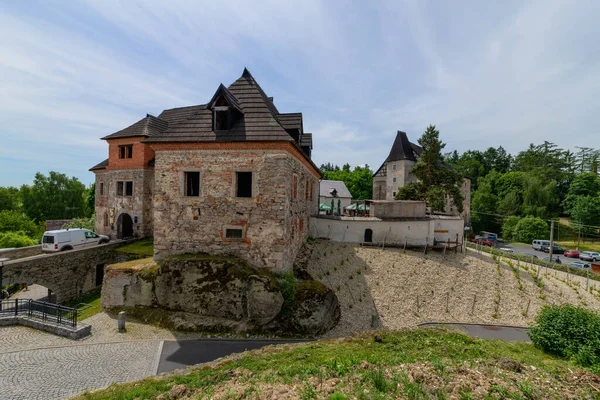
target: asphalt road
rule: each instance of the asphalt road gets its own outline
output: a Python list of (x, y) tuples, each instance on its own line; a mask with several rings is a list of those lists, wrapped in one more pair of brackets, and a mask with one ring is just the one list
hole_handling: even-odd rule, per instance
[(200, 363), (209, 362), (224, 356), (249, 350), (258, 349), (268, 345), (304, 342), (304, 340), (238, 340), (216, 339), (197, 340), (165, 341), (163, 342), (157, 373), (168, 372), (180, 368)]
[[(528, 255), (534, 254), (540, 259), (550, 256), (548, 255), (550, 254), (539, 251), (533, 249), (531, 245), (527, 245), (518, 243), (501, 243), (496, 246), (496, 248), (508, 248), (513, 249), (515, 254)], [(583, 262), (590, 263), (588, 262), (579, 260), (579, 258), (568, 258), (561, 254), (553, 254), (553, 260), (559, 258), (562, 264), (568, 264), (574, 262)]]
[(523, 327), (500, 326), (496, 325), (463, 324), (441, 323), (428, 323), (420, 325), (422, 327), (446, 327), (462, 331), (472, 337), (487, 339), (498, 339), (510, 342), (520, 341), (521, 342), (532, 342), (527, 334), (527, 328)]

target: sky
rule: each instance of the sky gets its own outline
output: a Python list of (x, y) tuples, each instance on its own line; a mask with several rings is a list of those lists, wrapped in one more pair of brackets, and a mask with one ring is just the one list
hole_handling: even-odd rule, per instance
[(0, 187), (30, 183), (37, 172), (59, 171), (91, 185), (95, 176), (87, 170), (107, 157), (108, 145), (99, 138), (128, 126), (148, 114), (157, 115), (165, 109), (208, 102), (221, 82), (228, 85), (238, 78), (246, 66), (282, 112), (303, 112), (305, 132), (313, 132), (313, 159), (318, 166), (324, 163), (367, 165), (376, 170), (387, 156), (398, 129), (406, 132), (414, 143), (430, 123), (437, 126), (448, 152), (502, 146), (513, 155), (532, 143), (553, 142), (568, 150), (580, 146), (600, 148), (600, 4), (597, 0), (559, 1), (396, 0), (367, 2), (340, 0), (158, 1), (0, 0)]

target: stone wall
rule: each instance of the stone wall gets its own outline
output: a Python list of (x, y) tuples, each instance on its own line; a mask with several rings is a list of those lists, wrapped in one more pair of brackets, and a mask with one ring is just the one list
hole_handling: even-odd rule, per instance
[(110, 243), (108, 244), (70, 251), (40, 255), (6, 262), (3, 271), (3, 284), (20, 283), (34, 283), (39, 284), (51, 290), (56, 296), (56, 302), (64, 302), (76, 297), (83, 292), (90, 290), (96, 286), (96, 267), (102, 268), (106, 265), (125, 260), (127, 255), (115, 251), (116, 247), (123, 245), (123, 243)]
[[(114, 239), (117, 235), (118, 228), (117, 223), (119, 215), (126, 213), (134, 220), (133, 228), (134, 236), (141, 237), (148, 237), (153, 235), (153, 203), (154, 169), (137, 169), (109, 170), (96, 171), (96, 214), (95, 231), (100, 234), (107, 235)], [(133, 196), (117, 196), (117, 181), (133, 181)], [(100, 193), (102, 184), (104, 193)]]
[(37, 255), (42, 254), (41, 245), (36, 245), (32, 246), (24, 247), (20, 248), (10, 249), (0, 251), (0, 258), (7, 258), (16, 259), (34, 256)]
[(371, 203), (370, 216), (383, 219), (404, 218), (424, 218), (426, 215), (426, 201), (396, 200), (393, 201), (375, 201)]
[[(175, 254), (189, 253), (234, 254), (256, 266), (269, 268), (279, 271), (291, 269), (295, 255), (308, 231), (309, 216), (317, 210), (318, 192), (318, 179), (305, 164), (286, 150), (250, 149), (196, 150), (157, 150), (154, 202), (154, 225), (155, 257), (159, 259)], [(253, 172), (252, 198), (236, 198), (236, 172)], [(185, 196), (183, 190), (184, 171), (200, 171), (200, 195), (195, 197)], [(242, 229), (245, 236), (241, 239), (227, 239), (224, 232), (228, 228)], [(297, 186), (294, 191), (294, 181)]]

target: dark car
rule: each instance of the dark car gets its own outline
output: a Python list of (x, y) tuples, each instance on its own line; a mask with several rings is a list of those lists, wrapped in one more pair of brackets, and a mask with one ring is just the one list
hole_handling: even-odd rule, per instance
[[(565, 250), (559, 246), (554, 245), (553, 248), (552, 254), (564, 254)], [(542, 251), (546, 253), (549, 253), (549, 246), (547, 245), (543, 245), (541, 248)]]

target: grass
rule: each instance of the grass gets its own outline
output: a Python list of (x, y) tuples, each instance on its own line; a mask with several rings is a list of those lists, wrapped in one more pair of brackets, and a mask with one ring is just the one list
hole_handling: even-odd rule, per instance
[[(600, 252), (600, 243), (580, 243), (579, 248), (580, 251), (595, 251)], [(575, 249), (577, 246), (577, 240), (573, 241), (564, 241), (556, 242), (557, 244), (564, 248), (570, 248)]]
[(116, 249), (117, 251), (129, 254), (152, 257), (154, 254), (153, 242), (154, 244), (153, 238), (146, 238), (123, 246)]
[[(425, 362), (432, 366), (429, 373), (447, 379), (452, 379), (452, 370), (458, 378), (461, 370), (469, 366), (487, 371), (491, 382), (504, 375), (497, 373), (497, 367), (483, 367), (507, 358), (523, 365), (535, 365), (535, 373), (564, 378), (572, 371), (580, 369), (571, 362), (549, 356), (529, 344), (491, 340), (473, 339), (463, 334), (433, 329), (415, 329), (394, 332), (384, 331), (376, 333), (378, 337), (376, 341), (372, 333), (350, 338), (322, 341), (251, 352), (231, 361), (224, 361), (214, 367), (205, 367), (193, 370), (189, 374), (159, 378), (148, 378), (138, 382), (114, 385), (99, 391), (80, 395), (77, 399), (101, 400), (106, 399), (132, 400), (153, 398), (162, 395), (169, 399), (168, 392), (175, 385), (184, 384), (192, 394), (190, 398), (210, 398), (220, 390), (223, 394), (234, 381), (248, 389), (268, 385), (293, 385), (298, 382), (304, 382), (299, 393), (301, 398), (427, 398), (432, 397), (445, 398), (453, 393), (444, 386), (432, 388), (415, 379), (409, 379), (405, 368)], [(531, 381), (523, 383), (518, 389), (516, 383), (511, 381), (504, 386), (490, 386), (489, 394), (504, 392), (506, 386), (522, 392), (521, 398), (538, 390)], [(335, 380), (334, 396), (321, 391), (322, 381)], [(468, 388), (463, 390), (464, 394), (461, 398), (471, 398)], [(243, 378), (239, 378), (239, 371), (250, 371)], [(545, 380), (534, 380), (536, 385)], [(232, 394), (230, 398), (239, 398)]]
[[(78, 322), (86, 319), (101, 312), (101, 287), (98, 287), (84, 294), (80, 297), (73, 300), (66, 305), (70, 307), (75, 307), (80, 305), (78, 314)], [(87, 308), (83, 304), (92, 306)]]

